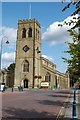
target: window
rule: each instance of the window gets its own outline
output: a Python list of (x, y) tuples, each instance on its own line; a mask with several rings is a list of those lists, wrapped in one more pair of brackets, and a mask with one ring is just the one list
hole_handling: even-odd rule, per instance
[(39, 39), (39, 32), (36, 28), (36, 37), (38, 41)]
[(51, 77), (50, 73), (47, 73), (45, 77), (45, 81), (46, 81), (50, 82)]
[(37, 37), (37, 28), (36, 30), (36, 39)]
[(32, 28), (29, 28), (28, 35), (28, 37), (32, 37)]
[(24, 27), (22, 33), (22, 38), (26, 38), (26, 29)]
[(23, 65), (23, 72), (29, 72), (29, 63), (26, 59)]
[(39, 39), (39, 30), (38, 32), (38, 41)]

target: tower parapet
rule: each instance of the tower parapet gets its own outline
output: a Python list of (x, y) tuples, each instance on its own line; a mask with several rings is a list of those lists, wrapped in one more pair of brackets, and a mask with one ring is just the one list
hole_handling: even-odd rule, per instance
[(18, 20), (18, 24), (22, 24), (25, 23), (23, 24), (33, 23), (37, 23), (37, 24), (41, 29), (41, 26), (39, 22), (34, 18), (35, 19), (28, 19)]

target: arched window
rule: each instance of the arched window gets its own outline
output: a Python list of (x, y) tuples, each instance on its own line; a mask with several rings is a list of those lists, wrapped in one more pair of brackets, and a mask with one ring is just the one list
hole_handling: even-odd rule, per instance
[(23, 72), (29, 72), (29, 63), (26, 59), (23, 64)]
[(51, 80), (51, 74), (49, 73), (47, 73), (45, 77), (45, 81), (46, 81), (50, 82)]
[(24, 27), (22, 33), (22, 38), (26, 38), (26, 29)]
[(32, 28), (29, 28), (28, 33), (28, 37), (32, 37)]
[(38, 32), (38, 41), (39, 39), (39, 30)]
[(37, 37), (37, 28), (36, 30), (36, 39)]

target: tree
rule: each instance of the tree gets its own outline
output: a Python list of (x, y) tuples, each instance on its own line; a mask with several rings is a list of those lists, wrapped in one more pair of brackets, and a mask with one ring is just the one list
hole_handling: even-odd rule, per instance
[(14, 73), (15, 67), (15, 63), (12, 63), (12, 65), (11, 63), (7, 69), (7, 72), (10, 73)]
[[(76, 25), (72, 29), (80, 27), (80, 1), (77, 1), (75, 2), (75, 0), (71, 0), (71, 2), (69, 3), (62, 10), (63, 13), (67, 9), (70, 8), (71, 5), (71, 3), (72, 5), (75, 5), (76, 9), (72, 14), (70, 15), (73, 16), (77, 14), (79, 15), (78, 18), (75, 17), (72, 18), (75, 19), (75, 21), (72, 20), (70, 22), (67, 22), (66, 21), (63, 24), (59, 24), (58, 26), (61, 26), (62, 27), (65, 24), (65, 25), (69, 25), (70, 26), (72, 24), (76, 23)], [(64, 2), (64, 0), (62, 0), (62, 4)], [(80, 34), (80, 29), (79, 29), (79, 34)], [(76, 19), (78, 20), (76, 21)], [(80, 35), (79, 36), (80, 37)], [(66, 0), (65, 0), (66, 1)]]
[[(79, 78), (80, 80), (80, 14), (79, 16), (80, 12), (80, 1), (77, 2), (76, 0), (76, 2), (73, 0), (71, 2), (66, 5), (68, 6), (66, 6), (62, 9), (62, 13), (64, 11), (71, 6), (71, 4), (75, 5), (76, 6), (76, 10), (70, 15), (73, 16), (73, 19), (75, 19), (75, 22), (72, 20), (69, 22), (64, 21), (66, 22), (62, 24), (57, 25), (60, 26), (61, 26), (61, 27), (65, 24), (70, 26), (71, 24), (75, 23), (75, 25), (74, 27), (73, 27), (69, 30), (68, 31), (72, 37), (73, 38), (73, 42), (72, 43), (68, 42), (65, 42), (68, 44), (69, 48), (69, 50), (65, 51), (65, 53), (69, 53), (71, 57), (70, 59), (63, 58), (65, 62), (69, 63), (68, 64), (68, 68), (67, 71), (69, 71), (70, 77), (73, 81), (74, 82), (76, 82), (77, 79), (80, 83)], [(75, 32), (77, 31), (73, 29), (78, 28), (79, 32)], [(78, 18), (75, 17), (72, 15), (75, 15), (78, 14)], [(65, 0), (61, 0), (63, 1)], [(77, 22), (76, 20), (77, 19)]]
[(79, 34), (74, 30), (69, 30), (70, 34), (73, 38), (73, 42), (72, 43), (68, 42), (65, 42), (68, 44), (69, 48), (69, 50), (65, 51), (65, 53), (69, 53), (71, 57), (70, 59), (63, 58), (66, 63), (67, 61), (68, 65), (68, 70), (70, 74), (70, 77), (76, 80), (79, 80), (80, 76), (80, 39), (78, 39)]

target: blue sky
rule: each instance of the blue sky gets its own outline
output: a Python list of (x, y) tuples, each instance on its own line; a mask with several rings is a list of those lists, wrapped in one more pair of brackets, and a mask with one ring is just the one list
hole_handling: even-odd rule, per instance
[[(41, 24), (42, 25), (45, 27), (49, 26), (52, 23), (56, 21), (62, 21), (68, 16), (72, 13), (74, 8), (72, 10), (72, 8), (62, 13), (61, 9), (62, 11), (62, 8), (68, 3), (63, 3), (63, 4), (60, 2), (33, 2), (32, 4), (31, 2), (32, 10), (32, 18), (36, 18)], [(3, 22), (2, 20), (3, 24), (5, 24), (7, 26), (13, 27), (13, 25), (16, 29), (17, 27), (17, 23), (18, 19), (28, 19), (29, 17), (29, 7), (30, 3), (28, 2), (24, 3), (26, 2), (13, 2), (11, 3), (7, 2), (3, 2), (2, 5), (2, 16)], [(5, 19), (6, 17), (6, 21)]]
[[(61, 29), (58, 30), (57, 24), (64, 21), (66, 19), (68, 19), (68, 21), (71, 17), (70, 18), (71, 12), (72, 14), (75, 9), (74, 5), (73, 7), (72, 5), (70, 9), (68, 9), (64, 12), (61, 11), (63, 7), (67, 4), (66, 2), (62, 4), (61, 2), (31, 2), (33, 3), (25, 2), (3, 2), (2, 5), (2, 23), (4, 36), (7, 36), (7, 38), (10, 42), (10, 45), (6, 45), (4, 40), (3, 50), (2, 61), (2, 67), (6, 67), (12, 62), (14, 62), (13, 57), (10, 56), (14, 56), (13, 53), (15, 52), (16, 48), (16, 33), (18, 20), (23, 19), (29, 19), (29, 7), (31, 3), (31, 17), (32, 19), (35, 18), (39, 21), (41, 25), (42, 39), (42, 55), (47, 58), (48, 58), (56, 64), (57, 68), (60, 72), (65, 72), (67, 68), (67, 64), (63, 62), (62, 57), (69, 57), (69, 55), (65, 54), (64, 55), (64, 50), (67, 50), (68, 46), (64, 43), (66, 38), (67, 41), (68, 39), (70, 40), (72, 39), (67, 37), (69, 37), (69, 34), (66, 32), (64, 32), (67, 27), (66, 26)], [(51, 30), (51, 34), (50, 32)]]

